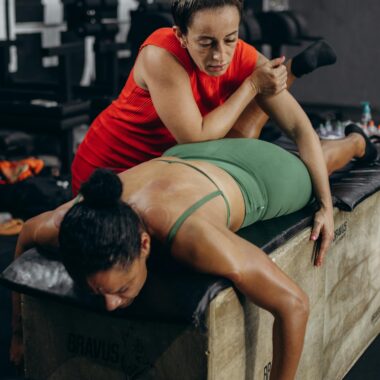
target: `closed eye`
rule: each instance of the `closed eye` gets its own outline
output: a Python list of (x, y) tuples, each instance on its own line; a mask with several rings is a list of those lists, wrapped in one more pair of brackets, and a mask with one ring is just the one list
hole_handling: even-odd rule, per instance
[(202, 47), (209, 47), (213, 45), (214, 41), (210, 39), (204, 39), (199, 41), (199, 45)]
[(127, 291), (129, 289), (129, 285), (127, 285), (119, 289), (116, 293), (117, 294), (123, 293)]

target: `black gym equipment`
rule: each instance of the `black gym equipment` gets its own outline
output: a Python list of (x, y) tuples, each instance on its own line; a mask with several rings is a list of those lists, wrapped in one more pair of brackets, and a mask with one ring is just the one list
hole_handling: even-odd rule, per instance
[[(45, 69), (46, 78), (38, 78), (34, 82), (32, 75), (26, 75), (28, 80), (18, 80), (16, 75), (7, 71), (10, 59), (9, 50), (10, 46), (17, 46), (22, 52), (30, 44), (24, 44), (20, 36), (16, 36), (16, 41), (7, 40), (0, 43), (0, 112), (2, 112), (2, 128), (10, 130), (20, 130), (39, 136), (46, 135), (53, 136), (58, 143), (58, 150), (62, 163), (62, 172), (68, 173), (73, 156), (73, 141), (72, 132), (75, 127), (90, 122), (90, 109), (91, 103), (88, 99), (98, 96), (102, 99), (106, 98), (102, 105), (106, 107), (119, 91), (119, 81), (117, 57), (117, 51), (121, 48), (125, 48), (125, 44), (118, 44), (114, 42), (115, 36), (119, 29), (117, 24), (114, 20), (118, 4), (118, 0), (103, 0), (97, 1), (91, 0), (79, 1), (63, 0), (64, 12), (67, 22), (68, 31), (62, 34), (62, 39), (68, 41), (59, 46), (39, 50), (41, 56), (58, 56), (59, 64), (52, 75), (50, 69)], [(77, 67), (74, 62), (79, 56), (84, 56), (84, 40), (85, 36), (96, 36), (94, 47), (96, 59), (96, 81), (89, 87), (81, 87), (78, 80)], [(40, 34), (35, 32), (34, 42), (41, 46), (41, 39)], [(7, 7), (7, 35), (9, 36), (9, 24)], [(38, 8), (42, 10), (41, 3)], [(92, 116), (99, 112), (95, 111)]]
[[(2, 118), (1, 129), (15, 131), (22, 131), (37, 136), (46, 135), (51, 136), (56, 143), (58, 154), (61, 160), (61, 169), (62, 173), (68, 173), (73, 156), (73, 146), (72, 129), (89, 121), (88, 113), (91, 102), (73, 98), (71, 76), (71, 63), (70, 56), (83, 48), (83, 43), (77, 42), (71, 44), (67, 44), (54, 48), (44, 49), (47, 54), (59, 56), (59, 63), (58, 70), (59, 74), (57, 83), (37, 83), (13, 82), (10, 73), (3, 71), (0, 92), (0, 110)], [(9, 52), (9, 46), (14, 45), (14, 41), (8, 41), (0, 45), (1, 66), (8, 68)], [(48, 151), (38, 153), (54, 153), (48, 145)]]
[(157, 29), (165, 27), (173, 27), (173, 18), (170, 12), (169, 4), (165, 3), (155, 3), (150, 4), (144, 3), (139, 5), (138, 9), (130, 11), (131, 26), (128, 35), (128, 46), (131, 52), (131, 62), (134, 62), (137, 56), (140, 46), (151, 33)]
[(85, 0), (81, 1), (71, 0), (62, 0), (68, 30), (75, 33), (78, 37), (83, 38), (91, 36), (95, 37), (94, 51), (95, 55), (96, 79), (88, 88), (79, 86), (76, 90), (79, 96), (86, 98), (91, 98), (102, 96), (115, 97), (118, 93), (120, 89), (118, 59), (117, 54), (119, 50), (126, 49), (126, 43), (115, 43), (115, 37), (119, 30), (117, 19), (117, 14), (118, 0)]
[(300, 45), (304, 41), (315, 41), (322, 38), (318, 36), (312, 36), (308, 33), (306, 20), (300, 13), (293, 11), (281, 11), (277, 12), (273, 11), (267, 12), (259, 12), (255, 13), (256, 18), (260, 26), (262, 39), (259, 43), (269, 45), (271, 48), (271, 58), (282, 56), (282, 49), (284, 45)]

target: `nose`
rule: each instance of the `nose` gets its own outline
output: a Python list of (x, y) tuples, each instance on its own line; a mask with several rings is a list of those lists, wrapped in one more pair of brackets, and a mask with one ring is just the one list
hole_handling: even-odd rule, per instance
[(115, 295), (106, 295), (108, 294), (104, 295), (106, 309), (109, 311), (112, 311), (118, 308), (122, 302), (122, 300), (119, 296)]
[(221, 43), (217, 43), (214, 48), (212, 54), (212, 58), (215, 60), (222, 61), (223, 59), (224, 53), (224, 49), (222, 44)]

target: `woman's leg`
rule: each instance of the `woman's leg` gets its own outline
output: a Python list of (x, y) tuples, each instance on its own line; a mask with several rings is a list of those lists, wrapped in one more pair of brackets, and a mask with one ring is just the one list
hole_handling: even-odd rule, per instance
[[(336, 62), (336, 56), (334, 51), (331, 46), (324, 41), (317, 41), (296, 56), (285, 63), (288, 75), (287, 80), (287, 89), (291, 87), (295, 80), (303, 75), (310, 73), (319, 67), (332, 64)], [(264, 125), (265, 125), (269, 117), (257, 104), (254, 99), (242, 113), (234, 127), (225, 137), (237, 138), (241, 137), (250, 138), (258, 138)]]
[(375, 160), (377, 156), (377, 151), (376, 147), (365, 135), (363, 131), (358, 126), (351, 124), (345, 128), (346, 137), (344, 139), (336, 140), (322, 140), (321, 143), (329, 175), (330, 174), (343, 167), (347, 164), (354, 158), (367, 162), (371, 162)]
[(329, 175), (348, 164), (353, 158), (359, 158), (364, 155), (366, 146), (364, 138), (360, 135), (356, 133), (352, 133), (345, 138), (340, 140), (321, 140), (322, 149), (324, 154), (325, 159)]

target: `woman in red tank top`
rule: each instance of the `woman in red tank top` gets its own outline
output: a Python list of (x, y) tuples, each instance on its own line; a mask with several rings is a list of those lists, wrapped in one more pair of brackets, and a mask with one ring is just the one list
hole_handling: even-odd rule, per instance
[(242, 7), (241, 0), (189, 1), (180, 0), (173, 3), (173, 13), (176, 26), (157, 30), (143, 43), (133, 69), (119, 97), (95, 119), (78, 150), (72, 166), (73, 191), (76, 195), (80, 186), (96, 167), (104, 167), (120, 172), (162, 154), (167, 149), (175, 144), (224, 138), (233, 127), (240, 129), (247, 123), (252, 131), (254, 107), (244, 119), (238, 120), (244, 110), (258, 94), (275, 94), (286, 88), (286, 69), (281, 58), (269, 61), (249, 45), (238, 39), (238, 31)]
[(309, 171), (313, 184), (315, 196), (321, 206), (315, 217), (316, 235), (311, 236), (314, 241), (320, 234), (322, 250), (326, 250), (331, 242), (334, 230), (332, 204), (327, 171), (319, 139), (305, 113), (286, 88), (294, 79), (317, 68), (335, 61), (335, 55), (322, 43), (315, 44), (284, 65), (284, 56), (269, 61), (252, 47), (237, 38), (242, 6), (242, 0), (173, 0), (172, 8), (175, 26), (171, 29), (161, 29), (153, 33), (143, 44), (127, 82), (118, 99), (97, 117), (79, 148), (72, 166), (72, 175), (74, 194), (78, 191), (80, 185), (98, 167), (109, 168), (118, 173), (147, 160), (161, 155), (166, 149), (176, 144), (220, 139), (226, 136), (257, 137), (269, 115), (296, 143), (302, 159)]

